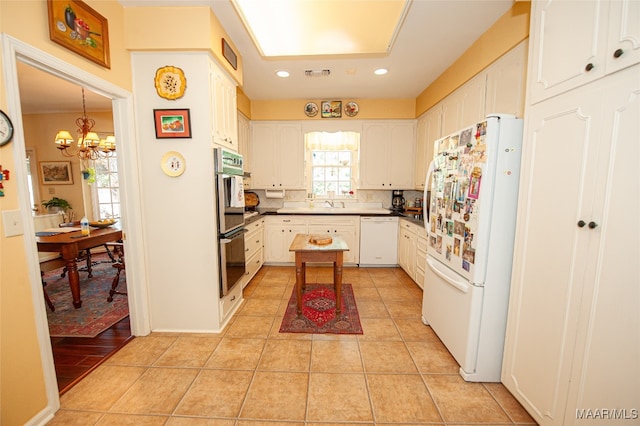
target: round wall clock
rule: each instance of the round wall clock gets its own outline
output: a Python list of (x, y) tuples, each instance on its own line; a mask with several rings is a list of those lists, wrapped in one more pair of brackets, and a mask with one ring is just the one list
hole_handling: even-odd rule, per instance
[(313, 117), (317, 115), (318, 111), (318, 107), (316, 103), (312, 102), (308, 102), (305, 106), (304, 110), (305, 114), (309, 117)]
[(355, 102), (348, 102), (345, 107), (345, 114), (350, 117), (354, 117), (358, 114), (359, 110), (358, 104)]
[(2, 111), (0, 109), (0, 146), (3, 146), (11, 141), (13, 136), (14, 130), (12, 123), (8, 116)]
[(186, 163), (184, 157), (179, 153), (175, 151), (169, 151), (162, 156), (161, 163), (161, 167), (164, 173), (169, 176), (174, 177), (180, 176), (184, 172), (186, 167)]
[(186, 79), (183, 71), (179, 68), (171, 66), (167, 66), (160, 68), (156, 71), (155, 80), (155, 87), (159, 96), (166, 99), (173, 100), (177, 99), (183, 96), (186, 89)]

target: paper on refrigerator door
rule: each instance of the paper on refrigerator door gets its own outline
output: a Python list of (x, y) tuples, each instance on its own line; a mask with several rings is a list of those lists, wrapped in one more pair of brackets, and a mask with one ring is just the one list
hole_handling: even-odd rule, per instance
[(483, 176), (487, 161), (487, 149), (486, 138), (487, 122), (483, 121), (475, 125), (436, 141), (432, 179), (431, 204), (429, 222), (429, 253), (458, 273), (470, 280), (473, 275), (476, 261), (476, 232), (478, 224)]

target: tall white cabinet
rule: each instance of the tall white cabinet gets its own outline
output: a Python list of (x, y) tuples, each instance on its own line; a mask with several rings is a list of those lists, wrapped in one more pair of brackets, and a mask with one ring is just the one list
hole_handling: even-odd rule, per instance
[(237, 121), (238, 122), (237, 104), (236, 87), (235, 83), (220, 70), (221, 69), (212, 63), (210, 73), (212, 94), (214, 107), (213, 118), (214, 123), (212, 133), (213, 142), (219, 145), (238, 152), (239, 147)]
[[(640, 143), (640, 65), (636, 64), (593, 80), (575, 79), (573, 84), (540, 91), (540, 70), (553, 63), (547, 55), (550, 46), (561, 46), (590, 24), (598, 26), (593, 34), (608, 34), (607, 27), (593, 15), (616, 3), (629, 3), (632, 11), (640, 2), (574, 2), (569, 11), (562, 3), (546, 1), (533, 3), (529, 84), (514, 263), (502, 376), (503, 383), (540, 425), (563, 425), (640, 424), (640, 277), (637, 267), (640, 257), (640, 200)], [(572, 47), (581, 53), (595, 42), (590, 35)], [(583, 59), (583, 55), (569, 53), (572, 63), (557, 65), (569, 69)], [(572, 31), (555, 32), (560, 24)]]

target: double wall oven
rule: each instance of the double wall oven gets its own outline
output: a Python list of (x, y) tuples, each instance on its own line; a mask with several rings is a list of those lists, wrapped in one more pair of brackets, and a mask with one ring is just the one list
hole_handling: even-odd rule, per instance
[(246, 231), (244, 224), (243, 161), (241, 154), (221, 148), (214, 148), (214, 155), (216, 190), (218, 228), (220, 279), (220, 296), (225, 297), (239, 281), (245, 273), (245, 252), (244, 235)]

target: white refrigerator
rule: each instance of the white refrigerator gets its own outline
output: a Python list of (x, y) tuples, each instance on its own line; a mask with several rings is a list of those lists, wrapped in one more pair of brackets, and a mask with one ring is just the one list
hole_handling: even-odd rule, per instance
[(511, 274), (522, 142), (523, 120), (509, 115), (496, 114), (488, 116), (486, 120), (435, 141), (434, 157), (427, 175), (427, 189), (431, 178), (431, 195), (429, 213), (425, 220), (425, 226), (429, 237), (423, 293), (422, 318), (424, 323), (430, 325), (459, 364), (461, 376), (467, 381), (500, 382)]

